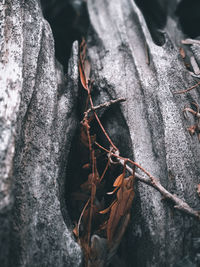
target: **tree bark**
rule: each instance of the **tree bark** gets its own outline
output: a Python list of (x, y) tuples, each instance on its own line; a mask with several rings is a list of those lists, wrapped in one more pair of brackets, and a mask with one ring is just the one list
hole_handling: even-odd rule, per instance
[(81, 252), (80, 248), (73, 238), (69, 218), (62, 212), (63, 194), (63, 179), (65, 172), (65, 164), (73, 135), (77, 122), (75, 115), (75, 110), (78, 88), (78, 53), (78, 46), (77, 42), (73, 45), (72, 55), (69, 65), (69, 73), (66, 81), (61, 65), (55, 61), (54, 52), (54, 42), (50, 26), (43, 17), (40, 5), (37, 1), (14, 1), (1, 2), (1, 72), (1, 153), (1, 197), (0, 201), (1, 213), (0, 245), (1, 249), (0, 256), (1, 266), (79, 266), (81, 262)]
[[(177, 26), (178, 21), (167, 13), (168, 3), (162, 14), (167, 18), (162, 30), (158, 22), (154, 24), (146, 14), (139, 9), (135, 2), (130, 0), (106, 1), (88, 0), (88, 9), (91, 26), (88, 35), (88, 53), (92, 69), (95, 91), (95, 105), (107, 101), (111, 98), (125, 97), (126, 101), (121, 104), (120, 115), (114, 112), (108, 116), (103, 115), (103, 123), (115, 144), (119, 149), (121, 153), (133, 154), (134, 160), (155, 176), (166, 189), (188, 203), (195, 209), (199, 210), (199, 198), (196, 191), (199, 180), (199, 160), (200, 150), (197, 135), (191, 137), (187, 128), (194, 123), (192, 116), (186, 121), (182, 112), (185, 106), (191, 106), (191, 102), (199, 103), (199, 93), (197, 88), (185, 94), (175, 95), (175, 92), (192, 86), (197, 82), (185, 67), (179, 53), (181, 42), (184, 36)], [(137, 194), (132, 212), (132, 222), (127, 232), (124, 253), (124, 258), (127, 258), (126, 266), (183, 266), (185, 261), (187, 266), (199, 266), (199, 247), (195, 248), (197, 239), (199, 243), (200, 230), (198, 221), (175, 210), (169, 203), (162, 199), (162, 195), (143, 183), (137, 182)], [(121, 127), (122, 123), (127, 124), (127, 129)]]
[[(74, 182), (67, 180), (71, 174), (68, 167), (71, 159), (70, 152), (80, 119), (78, 114), (84, 110), (85, 100), (81, 92), (78, 70), (78, 41), (74, 42), (68, 65), (67, 78), (61, 64), (55, 59), (54, 40), (50, 26), (43, 16), (40, 3), (36, 0), (5, 0), (0, 6), (0, 52), (0, 77), (1, 83), (0, 112), (0, 262), (2, 267), (41, 266), (79, 266), (83, 265), (81, 248), (72, 236), (72, 224), (66, 203), (66, 193), (71, 189), (67, 187)], [(191, 73), (192, 67), (188, 71), (179, 52), (180, 45), (185, 49), (186, 59), (194, 56), (196, 63), (200, 63), (200, 48), (198, 42), (183, 46), (180, 41), (185, 38), (174, 12), (180, 1), (152, 1), (153, 8), (149, 9), (147, 1), (119, 0), (87, 0), (88, 16), (90, 23), (86, 38), (88, 58), (91, 66), (92, 81), (94, 81), (92, 95), (95, 106), (120, 97), (126, 98), (126, 101), (104, 111), (99, 111), (99, 115), (104, 126), (115, 145), (119, 148), (120, 155), (134, 160), (154, 176), (171, 193), (175, 194), (195, 210), (199, 210), (200, 199), (197, 193), (200, 174), (198, 128), (192, 137), (187, 128), (199, 122), (191, 113), (186, 121), (182, 111), (186, 106), (192, 108), (192, 102), (200, 103), (200, 96), (198, 87), (180, 95), (174, 93), (189, 88), (198, 82), (198, 74)], [(174, 208), (172, 203), (163, 199), (161, 194), (147, 184), (137, 181), (130, 223), (118, 252), (121, 266), (151, 267), (168, 266), (174, 267), (183, 266), (200, 266), (200, 225), (197, 219)], [(108, 144), (98, 131), (99, 142), (109, 149)], [(137, 170), (140, 175), (144, 175), (141, 170)], [(106, 267), (106, 258), (103, 263)]]

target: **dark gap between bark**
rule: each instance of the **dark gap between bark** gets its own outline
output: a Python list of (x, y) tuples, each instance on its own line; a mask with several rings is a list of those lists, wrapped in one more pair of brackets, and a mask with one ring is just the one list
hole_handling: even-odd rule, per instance
[(178, 16), (183, 32), (187, 35), (192, 38), (195, 38), (200, 36), (200, 26), (199, 28), (200, 22), (200, 1), (198, 0), (182, 0), (178, 6), (176, 11), (176, 15)]
[(86, 5), (84, 1), (79, 0), (75, 1), (65, 0), (41, 0), (41, 3), (44, 17), (49, 23), (52, 29), (53, 34), (55, 42), (55, 55), (57, 59), (64, 67), (64, 71), (67, 72), (68, 61), (70, 56), (72, 44), (75, 40), (81, 41), (83, 35), (85, 36), (88, 28), (89, 22)]

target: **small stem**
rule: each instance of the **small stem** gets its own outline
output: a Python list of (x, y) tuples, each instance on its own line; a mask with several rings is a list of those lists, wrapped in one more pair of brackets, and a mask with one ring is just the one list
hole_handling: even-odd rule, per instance
[(100, 183), (104, 177), (107, 170), (109, 166), (109, 159), (104, 170), (99, 181)]
[(93, 111), (96, 119), (103, 132), (110, 144), (114, 149), (115, 150), (117, 151), (118, 150), (116, 146), (114, 144), (105, 130), (96, 112), (94, 111), (96, 110), (93, 110), (94, 108), (93, 102), (90, 93), (89, 96), (91, 107)]
[[(177, 195), (172, 194), (168, 191), (160, 184), (159, 180), (150, 175), (147, 171), (138, 164), (129, 159), (124, 158), (111, 152), (96, 142), (95, 143), (95, 144), (105, 151), (106, 151), (112, 155), (113, 156), (117, 158), (119, 163), (123, 166), (124, 166), (124, 162), (127, 161), (133, 164), (141, 169), (144, 173), (148, 175), (150, 179), (144, 177), (136, 172), (135, 173), (135, 177), (140, 181), (155, 188), (158, 191), (167, 199), (171, 200), (175, 205), (174, 208), (178, 209), (190, 215), (196, 217), (199, 221), (200, 219), (200, 212), (193, 209), (185, 202), (176, 196)], [(132, 174), (133, 174), (133, 170), (127, 165), (126, 164), (126, 169)]]
[(111, 100), (109, 101), (101, 104), (97, 106), (94, 106), (88, 109), (84, 114), (86, 116), (83, 116), (87, 118), (89, 113), (92, 111), (95, 111), (102, 108), (108, 107), (112, 105), (117, 103), (126, 101), (126, 99), (124, 98), (117, 98), (119, 99)]
[(172, 93), (176, 94), (180, 94), (188, 92), (193, 89), (197, 87), (199, 84), (200, 86), (200, 82), (198, 82), (198, 83), (191, 87), (185, 90), (174, 92)]
[(79, 218), (78, 225), (77, 223), (78, 234), (79, 236), (79, 229), (82, 217), (90, 201), (90, 198), (89, 198), (84, 207)]
[(137, 163), (131, 160), (120, 156), (114, 153), (103, 147), (99, 144), (96, 141), (95, 144), (105, 151), (109, 153), (111, 155), (115, 157), (124, 161), (130, 162), (130, 163), (134, 165), (140, 169), (150, 178), (152, 182), (155, 182), (155, 178), (147, 171), (141, 166)]

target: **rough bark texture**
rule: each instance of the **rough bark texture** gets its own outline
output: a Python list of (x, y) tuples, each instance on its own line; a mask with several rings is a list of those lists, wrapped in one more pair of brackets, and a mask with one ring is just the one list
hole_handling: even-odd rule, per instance
[[(126, 134), (121, 131), (117, 133), (116, 129), (120, 129), (121, 119), (114, 113), (108, 117), (104, 115), (104, 123), (114, 140), (116, 145), (123, 150), (131, 150), (134, 156), (134, 160), (140, 164), (153, 175), (159, 178), (162, 185), (188, 203), (195, 209), (199, 209), (199, 199), (195, 189), (199, 183), (200, 167), (199, 158), (200, 154), (199, 143), (197, 136), (191, 137), (186, 127), (193, 123), (192, 118), (188, 121), (184, 120), (182, 111), (186, 104), (190, 106), (191, 102), (200, 102), (198, 89), (190, 92), (186, 95), (173, 95), (173, 92), (186, 88), (196, 83), (184, 66), (179, 55), (179, 47), (182, 35), (172, 18), (168, 17), (163, 32), (156, 40), (164, 45), (158, 47), (153, 40), (140, 10), (132, 0), (114, 0), (108, 1), (88, 0), (88, 8), (91, 25), (91, 30), (88, 35), (88, 51), (95, 81), (96, 99), (97, 103), (107, 101), (111, 98), (124, 97), (128, 100), (121, 105), (121, 111), (129, 129)], [(128, 241), (125, 245), (127, 252), (127, 266), (166, 266), (175, 266), (185, 258), (195, 266), (199, 264), (194, 244), (199, 236), (199, 222), (174, 210), (169, 204), (162, 200), (162, 196), (153, 189), (138, 182), (137, 198), (133, 210), (133, 219), (127, 234)], [(151, 32), (159, 31), (158, 25), (151, 26)], [(147, 48), (148, 50), (150, 64), (147, 64)], [(124, 143), (131, 139), (130, 143), (124, 147)]]
[(66, 226), (65, 219), (70, 227), (70, 221), (61, 211), (61, 201), (63, 184), (64, 168), (74, 130), (76, 127), (75, 110), (78, 87), (78, 70), (77, 66), (78, 58), (78, 43), (74, 44), (72, 57), (69, 64), (69, 74), (67, 78), (68, 86), (66, 86), (66, 80), (60, 64), (56, 63), (54, 55), (54, 42), (49, 24), (43, 18), (40, 6), (37, 1), (18, 1), (6, 1), (5, 5), (1, 5), (1, 64), (0, 68), (1, 78), (1, 124), (0, 128), (1, 134), (1, 185), (0, 214), (1, 218), (0, 241), (1, 250), (0, 255), (1, 266), (79, 266), (81, 259), (81, 253), (80, 249), (71, 236), (71, 230)]
[[(78, 42), (74, 43), (66, 77), (60, 64), (54, 58), (54, 41), (49, 24), (44, 20), (40, 5), (37, 0), (8, 0), (0, 4), (0, 18), (1, 22), (0, 35), (0, 158), (0, 262), (2, 267), (23, 266), (80, 266), (82, 256), (81, 249), (72, 237), (72, 227), (65, 203), (64, 190), (68, 155), (78, 122), (77, 110), (83, 110), (83, 106), (77, 107), (78, 85)], [(200, 174), (200, 150), (197, 135), (191, 137), (187, 129), (195, 122), (192, 116), (185, 120), (182, 111), (185, 106), (190, 106), (192, 102), (200, 103), (200, 95), (197, 88), (185, 94), (174, 95), (173, 92), (185, 89), (195, 84), (197, 80), (193, 78), (184, 65), (179, 54), (179, 47), (183, 34), (177, 27), (177, 21), (173, 14), (178, 1), (152, 1), (161, 7), (157, 11), (162, 16), (156, 19), (143, 8), (139, 9), (134, 0), (87, 0), (90, 25), (87, 37), (88, 53), (94, 81), (93, 98), (95, 105), (123, 96), (128, 100), (116, 108), (110, 109), (104, 113), (100, 113), (101, 119), (112, 139), (120, 150), (121, 155), (131, 157), (158, 179), (165, 188), (187, 202), (193, 208), (199, 210), (200, 200), (196, 192)], [(132, 213), (132, 219), (119, 253), (127, 266), (172, 266), (200, 266), (200, 228), (197, 220), (175, 210), (173, 206), (163, 200), (159, 192), (145, 184), (138, 182)], [(199, 62), (200, 46), (193, 44), (191, 51)], [(84, 105), (84, 100), (80, 97), (80, 104)], [(140, 4), (145, 1), (135, 1)]]

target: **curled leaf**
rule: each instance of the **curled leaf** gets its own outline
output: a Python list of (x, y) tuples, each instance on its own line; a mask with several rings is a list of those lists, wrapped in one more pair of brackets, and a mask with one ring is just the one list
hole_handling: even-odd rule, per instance
[(73, 234), (78, 238), (79, 237), (79, 233), (78, 226), (77, 223), (73, 230)]
[(83, 87), (87, 90), (88, 90), (86, 79), (85, 74), (82, 68), (81, 63), (79, 63), (79, 70), (81, 83)]
[(101, 211), (98, 212), (101, 214), (105, 214), (109, 212), (116, 201), (117, 200), (113, 201), (109, 207)]
[(89, 169), (90, 167), (90, 163), (87, 163), (83, 165), (82, 168), (85, 169)]
[(188, 130), (191, 135), (194, 135), (196, 131), (197, 127), (197, 125), (193, 125), (189, 127)]
[(115, 187), (120, 187), (123, 181), (124, 177), (124, 173), (123, 173), (117, 177), (113, 185)]
[(111, 195), (115, 193), (118, 189), (120, 187), (116, 187), (112, 192), (107, 192), (107, 195)]
[(111, 242), (115, 233), (116, 230), (121, 220), (124, 215), (128, 214), (131, 208), (133, 199), (134, 198), (133, 181), (133, 176), (131, 176), (126, 179), (124, 179), (124, 181), (117, 193), (117, 200), (113, 205), (111, 208), (111, 210), (108, 222), (107, 231), (107, 237), (109, 242)]
[(184, 49), (181, 47), (180, 47), (179, 51), (182, 58), (184, 59), (186, 56)]

